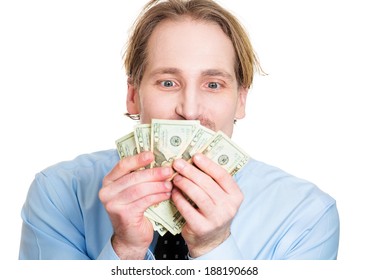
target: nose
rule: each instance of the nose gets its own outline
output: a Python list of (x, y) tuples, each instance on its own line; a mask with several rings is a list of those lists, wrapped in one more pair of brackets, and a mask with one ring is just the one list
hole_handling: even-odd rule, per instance
[(190, 120), (194, 120), (198, 119), (202, 112), (201, 111), (203, 107), (204, 104), (202, 102), (199, 90), (198, 90), (193, 87), (186, 87), (181, 93), (175, 110), (176, 114), (183, 118), (184, 119)]

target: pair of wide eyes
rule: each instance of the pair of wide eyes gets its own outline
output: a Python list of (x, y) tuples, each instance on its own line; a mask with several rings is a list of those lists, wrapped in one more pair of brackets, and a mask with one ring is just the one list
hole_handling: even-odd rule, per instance
[[(170, 88), (175, 86), (175, 82), (171, 80), (165, 80), (160, 83), (161, 85), (162, 86), (166, 88)], [(220, 88), (220, 84), (217, 82), (209, 82), (208, 84), (207, 82), (207, 87), (211, 89), (216, 89)]]

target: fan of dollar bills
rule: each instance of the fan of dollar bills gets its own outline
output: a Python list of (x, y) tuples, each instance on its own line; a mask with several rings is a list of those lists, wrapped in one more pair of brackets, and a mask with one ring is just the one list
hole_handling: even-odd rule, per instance
[[(162, 166), (170, 166), (175, 159), (180, 158), (190, 161), (192, 156), (196, 153), (202, 153), (221, 166), (229, 173), (233, 175), (243, 167), (248, 162), (250, 157), (227, 136), (221, 131), (215, 132), (201, 125), (199, 121), (193, 120), (172, 120), (152, 119), (151, 124), (139, 124), (134, 127), (134, 131), (123, 137), (115, 141), (120, 158), (123, 158), (137, 154), (144, 151), (152, 151), (155, 158), (153, 162), (144, 168), (152, 168)], [(185, 224), (185, 220), (175, 206), (171, 199), (150, 207), (145, 211), (145, 215), (152, 223), (154, 230), (158, 231), (160, 235), (164, 235), (168, 231), (174, 235), (180, 233)]]

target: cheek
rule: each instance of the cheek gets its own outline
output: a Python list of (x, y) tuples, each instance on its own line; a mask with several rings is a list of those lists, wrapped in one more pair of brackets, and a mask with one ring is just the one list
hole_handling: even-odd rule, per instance
[(236, 110), (237, 106), (233, 99), (223, 99), (216, 102), (209, 102), (207, 108), (207, 117), (213, 121), (216, 125), (216, 130), (220, 130), (224, 132), (229, 136), (231, 136), (233, 128), (234, 118), (235, 120)]
[(175, 110), (175, 102), (174, 102), (168, 98), (161, 98), (152, 94), (147, 96), (143, 96), (143, 98), (141, 98), (141, 122), (144, 123), (150, 123), (153, 118), (162, 119), (168, 119), (172, 117), (173, 113)]
[(218, 119), (223, 119), (224, 121), (229, 118), (231, 119), (234, 118), (235, 112), (237, 107), (235, 101), (234, 103), (234, 99), (226, 98), (220, 98), (216, 100), (214, 99), (206, 103), (207, 110), (211, 112), (211, 115)]

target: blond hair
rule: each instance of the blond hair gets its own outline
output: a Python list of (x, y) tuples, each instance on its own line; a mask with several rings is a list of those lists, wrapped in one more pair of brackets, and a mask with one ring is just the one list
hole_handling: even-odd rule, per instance
[(215, 2), (211, 0), (168, 0), (164, 1), (156, 0), (151, 0), (144, 8), (133, 26), (133, 31), (130, 36), (124, 56), (124, 65), (130, 82), (139, 88), (147, 62), (147, 49), (148, 41), (155, 27), (162, 21), (166, 19), (176, 20), (184, 16), (189, 16), (195, 20), (210, 21), (218, 24), (229, 38), (234, 46), (236, 57), (234, 66), (238, 85), (249, 88), (253, 81), (254, 72), (261, 69), (257, 58), (244, 27), (240, 23), (235, 16)]

